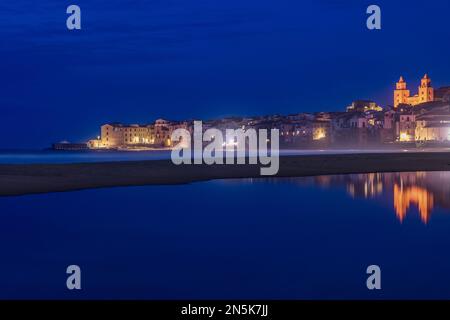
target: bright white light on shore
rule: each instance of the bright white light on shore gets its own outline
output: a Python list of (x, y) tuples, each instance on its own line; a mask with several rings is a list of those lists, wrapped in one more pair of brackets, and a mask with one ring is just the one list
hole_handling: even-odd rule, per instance
[(410, 135), (405, 132), (401, 132), (400, 135), (399, 140), (404, 142), (407, 141), (411, 141), (412, 139)]
[(238, 143), (231, 139), (230, 139), (228, 143), (224, 142), (222, 144), (223, 147), (237, 146), (238, 144)]
[(317, 131), (314, 136), (313, 139), (314, 140), (320, 140), (325, 138), (326, 137), (325, 132), (321, 131)]

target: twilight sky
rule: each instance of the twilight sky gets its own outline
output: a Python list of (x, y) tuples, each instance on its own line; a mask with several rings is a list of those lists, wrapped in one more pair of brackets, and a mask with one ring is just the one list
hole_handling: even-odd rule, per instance
[[(192, 118), (206, 119), (230, 115), (251, 115), (341, 110), (355, 99), (373, 99), (383, 105), (390, 104), (393, 86), (401, 73), (415, 91), (421, 76), (428, 71), (435, 87), (450, 85), (450, 26), (447, 21), (450, 13), (449, 0), (410, 0), (368, 1), (346, 0), (168, 0), (1, 0), (0, 5), (0, 137), (0, 148), (41, 148), (59, 140), (83, 141), (96, 136), (102, 123), (113, 121), (146, 123), (160, 117), (178, 120)], [(366, 7), (376, 3), (382, 8), (382, 31), (369, 31), (366, 27)], [(82, 13), (82, 31), (69, 31), (66, 27), (66, 7), (71, 4), (80, 5)]]

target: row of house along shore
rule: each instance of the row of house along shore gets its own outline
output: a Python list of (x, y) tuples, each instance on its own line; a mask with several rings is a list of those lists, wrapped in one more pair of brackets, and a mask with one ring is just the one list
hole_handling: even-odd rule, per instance
[[(450, 145), (450, 87), (444, 87), (434, 90), (430, 77), (426, 75), (421, 79), (417, 94), (411, 93), (404, 78), (400, 77), (393, 90), (393, 98), (392, 105), (383, 107), (371, 100), (356, 100), (345, 108), (336, 108), (343, 110), (334, 112), (319, 112), (311, 113), (305, 112), (286, 115), (269, 115), (249, 117), (232, 117), (203, 121), (203, 130), (214, 128), (222, 130), (225, 135), (225, 129), (278, 129), (280, 134), (280, 148), (331, 148), (336, 147), (357, 148), (375, 146), (431, 145)], [(149, 124), (126, 124), (114, 122), (102, 125), (97, 139), (90, 140), (85, 146), (90, 149), (123, 149), (170, 148), (174, 146), (171, 135), (174, 130), (181, 128), (193, 131), (193, 120), (183, 121), (172, 121), (159, 119)], [(58, 144), (58, 149), (65, 149), (64, 145)]]

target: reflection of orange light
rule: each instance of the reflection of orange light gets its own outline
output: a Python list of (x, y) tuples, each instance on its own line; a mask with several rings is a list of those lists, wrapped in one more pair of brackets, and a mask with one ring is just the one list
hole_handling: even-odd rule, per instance
[[(371, 173), (359, 175), (360, 177), (364, 177), (359, 185), (363, 187), (360, 189), (364, 198), (371, 198), (375, 197), (383, 192), (383, 184), (380, 174)], [(349, 184), (347, 189), (351, 196), (355, 198), (357, 186), (353, 184)]]
[(394, 206), (396, 214), (399, 220), (403, 221), (411, 204), (411, 203), (415, 203), (418, 207), (421, 219), (424, 223), (428, 223), (429, 217), (434, 205), (434, 199), (432, 194), (425, 189), (420, 187), (415, 186), (402, 188), (398, 184), (394, 184)]

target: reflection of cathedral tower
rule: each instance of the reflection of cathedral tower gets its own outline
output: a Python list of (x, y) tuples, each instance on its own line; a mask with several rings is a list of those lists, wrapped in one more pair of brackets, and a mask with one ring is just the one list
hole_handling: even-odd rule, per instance
[(398, 105), (403, 104), (415, 105), (427, 102), (434, 101), (434, 90), (431, 85), (431, 80), (426, 73), (422, 79), (421, 78), (421, 83), (418, 90), (418, 94), (411, 96), (410, 92), (407, 88), (407, 84), (402, 76), (399, 80), (396, 84), (396, 88), (394, 91), (394, 107), (398, 107)]
[[(412, 172), (390, 173), (355, 174), (332, 176), (326, 176), (325, 182), (320, 185), (327, 185), (331, 186), (336, 185), (345, 184), (347, 188), (347, 192), (354, 198), (374, 198), (384, 195), (393, 196), (393, 203), (395, 215), (400, 222), (404, 220), (408, 213), (412, 211), (412, 206), (418, 208), (420, 219), (423, 223), (427, 224), (431, 218), (432, 212), (435, 206), (446, 210), (450, 214), (450, 171), (443, 172)], [(315, 180), (317, 183), (323, 179), (316, 176)]]
[(432, 194), (425, 189), (417, 186), (406, 187), (400, 186), (396, 182), (394, 185), (394, 208), (397, 216), (400, 221), (403, 221), (409, 208), (412, 202), (417, 205), (421, 219), (425, 223), (427, 223), (434, 205), (434, 198)]

